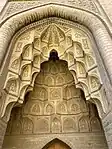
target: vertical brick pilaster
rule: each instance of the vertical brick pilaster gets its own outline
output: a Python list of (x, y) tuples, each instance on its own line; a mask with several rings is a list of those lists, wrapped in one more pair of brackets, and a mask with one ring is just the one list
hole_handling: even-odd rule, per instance
[(5, 134), (7, 125), (1, 118), (0, 121), (0, 149), (2, 148), (2, 146)]

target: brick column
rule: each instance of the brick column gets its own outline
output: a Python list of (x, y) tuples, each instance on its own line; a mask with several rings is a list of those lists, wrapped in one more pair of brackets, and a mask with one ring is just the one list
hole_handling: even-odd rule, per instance
[(106, 115), (107, 116), (103, 118), (102, 121), (103, 126), (105, 133), (106, 138), (109, 149), (112, 149), (112, 111)]
[(1, 119), (0, 120), (0, 149), (2, 148), (2, 146), (5, 134), (7, 126), (7, 123), (5, 122)]

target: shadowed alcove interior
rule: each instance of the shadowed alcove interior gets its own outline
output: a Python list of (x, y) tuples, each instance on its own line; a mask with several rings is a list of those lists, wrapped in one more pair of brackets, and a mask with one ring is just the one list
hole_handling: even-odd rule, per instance
[[(34, 87), (33, 91), (26, 94), (24, 103), (23, 103), (22, 107), (14, 107), (11, 114), (11, 117), (8, 124), (6, 134), (4, 141), (3, 148), (6, 148), (6, 146), (14, 146), (14, 142), (9, 142), (10, 137), (17, 137), (23, 135), (33, 136), (37, 135), (48, 134), (72, 134), (76, 136), (78, 132), (79, 134), (83, 133), (86, 134), (90, 133), (91, 135), (94, 133), (99, 133), (103, 134), (103, 131), (100, 119), (95, 105), (89, 102), (86, 102), (83, 91), (75, 87), (75, 81), (73, 76), (68, 68), (68, 63), (64, 60), (60, 60), (58, 56), (58, 52), (53, 49), (50, 53), (49, 60), (42, 63), (40, 67), (40, 71), (35, 80)], [(64, 148), (71, 149), (66, 145), (57, 139), (53, 141), (42, 149), (57, 148)], [(103, 136), (103, 137), (105, 141), (105, 136)], [(86, 137), (88, 138), (88, 134)]]

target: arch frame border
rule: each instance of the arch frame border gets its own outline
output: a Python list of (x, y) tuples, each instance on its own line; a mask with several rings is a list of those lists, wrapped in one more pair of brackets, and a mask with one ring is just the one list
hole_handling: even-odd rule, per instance
[(0, 32), (1, 32), (0, 37), (0, 65), (2, 65), (4, 59), (8, 48), (8, 44), (10, 44), (12, 38), (17, 31), (25, 26), (30, 24), (41, 19), (54, 16), (66, 19), (66, 20), (70, 20), (77, 23), (82, 24), (88, 28), (92, 33), (98, 47), (99, 52), (104, 62), (108, 75), (108, 77), (111, 83), (112, 83), (112, 69), (111, 65), (112, 59), (112, 50), (111, 52), (112, 46), (112, 40), (108, 29), (105, 25), (105, 22), (100, 18), (96, 15), (81, 9), (77, 8), (71, 8), (68, 6), (61, 5), (55, 4), (51, 3), (53, 4), (46, 4), (30, 10), (22, 12), (13, 16), (7, 20), (1, 25)]

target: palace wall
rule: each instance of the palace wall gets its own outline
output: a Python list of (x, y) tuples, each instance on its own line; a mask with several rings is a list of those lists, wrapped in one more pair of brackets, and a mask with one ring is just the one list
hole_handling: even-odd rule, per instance
[[(91, 12), (99, 17), (104, 21), (107, 26), (106, 27), (110, 34), (111, 35), (112, 30), (112, 26), (111, 22), (112, 18), (112, 0), (99, 0), (102, 7), (102, 9), (97, 1), (98, 0), (94, 0), (94, 2), (89, 0), (81, 1), (83, 0), (75, 0), (63, 1), (53, 0), (52, 2), (54, 3), (67, 5), (71, 6)], [(3, 10), (0, 17), (1, 21), (1, 22), (11, 16), (26, 10), (46, 4), (50, 1), (48, 0), (43, 0), (45, 1), (39, 0), (41, 1), (21, 2), (13, 2), (7, 3), (6, 7)], [(109, 108), (110, 111), (106, 113), (106, 115), (102, 118), (102, 122), (105, 132), (108, 144), (110, 149), (112, 148), (112, 112)], [(5, 122), (1, 120), (0, 123), (1, 124), (0, 127), (0, 147), (2, 146), (2, 142), (4, 137), (5, 132), (6, 124)], [(107, 81), (105, 81), (106, 86), (108, 86), (106, 92), (109, 99), (111, 99), (111, 85), (110, 87)], [(8, 71), (7, 68), (9, 61), (7, 61), (6, 68), (3, 70), (6, 70), (4, 74), (6, 74), (1, 77), (3, 83), (6, 78), (7, 72)], [(70, 135), (70, 141), (72, 138), (74, 142), (78, 141), (76, 140), (77, 137), (73, 139), (72, 135)], [(95, 140), (97, 137), (93, 135), (95, 137), (89, 136), (90, 141), (91, 139)], [(13, 140), (15, 136), (11, 136), (10, 141), (14, 141)], [(104, 75), (104, 77), (102, 76), (103, 72), (102, 74), (100, 71), (102, 78), (106, 78), (108, 77)], [(91, 146), (91, 148), (93, 143), (94, 145), (94, 140), (89, 146)], [(55, 139), (51, 136), (51, 137), (49, 140)], [(84, 134), (80, 134), (83, 135), (82, 140), (84, 139)], [(7, 137), (6, 138), (6, 142), (9, 141)], [(25, 141), (28, 143), (28, 142), (29, 139)], [(54, 137), (58, 137), (59, 139), (59, 135)], [(99, 148), (103, 148), (101, 145)], [(106, 42), (108, 43), (108, 38)], [(100, 133), (101, 137), (102, 139), (102, 135)], [(97, 33), (100, 34), (101, 34), (101, 32)], [(88, 146), (85, 146), (86, 149)], [(74, 144), (73, 146), (75, 146), (75, 143)], [(108, 17), (106, 15), (107, 13)], [(101, 63), (97, 64), (100, 65), (100, 64)], [(79, 139), (81, 137), (80, 135)], [(101, 142), (101, 141), (102, 140), (98, 141)], [(98, 135), (100, 134), (95, 134)], [(23, 138), (25, 137), (24, 135)], [(35, 140), (37, 141), (36, 138)], [(103, 10), (104, 8), (104, 12)], [(10, 59), (9, 57), (8, 59)], [(65, 141), (67, 141), (66, 139)], [(7, 37), (7, 34), (6, 35)], [(40, 137), (41, 139), (41, 136)], [(35, 142), (34, 143), (35, 145)], [(29, 144), (28, 145), (29, 147)]]

